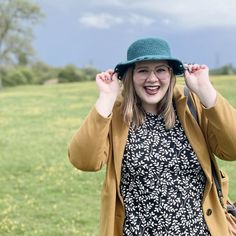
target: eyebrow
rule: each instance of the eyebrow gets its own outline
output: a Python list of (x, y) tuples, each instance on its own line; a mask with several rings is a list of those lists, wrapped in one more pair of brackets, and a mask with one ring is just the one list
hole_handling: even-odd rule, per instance
[[(147, 65), (137, 65), (139, 66), (135, 67), (135, 69), (140, 69), (145, 68), (145, 69), (150, 67)], [(162, 64), (156, 66), (153, 68), (157, 68), (163, 66), (167, 66), (168, 68), (168, 65)]]

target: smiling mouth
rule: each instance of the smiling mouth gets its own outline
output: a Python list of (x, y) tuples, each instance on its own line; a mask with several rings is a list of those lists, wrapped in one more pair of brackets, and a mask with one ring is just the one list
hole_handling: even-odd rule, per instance
[(158, 86), (144, 86), (144, 88), (147, 94), (152, 95), (154, 95), (159, 91), (160, 87), (161, 86), (156, 85)]

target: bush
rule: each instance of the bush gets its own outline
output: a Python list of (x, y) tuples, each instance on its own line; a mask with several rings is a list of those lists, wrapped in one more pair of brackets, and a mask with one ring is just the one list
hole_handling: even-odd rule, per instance
[(60, 83), (75, 82), (95, 80), (96, 74), (100, 72), (96, 69), (90, 66), (78, 69), (75, 65), (68, 65), (61, 68), (57, 68), (51, 67), (44, 63), (39, 61), (35, 63), (30, 67), (28, 66), (9, 67), (5, 67), (0, 69), (0, 88), (1, 86), (1, 80), (3, 86), (13, 86), (27, 84), (43, 84), (47, 81), (53, 79), (57, 79)]
[(25, 67), (21, 67), (17, 70), (26, 78), (26, 83), (29, 84), (34, 84), (36, 79), (34, 74), (31, 68)]
[(3, 75), (2, 78), (2, 85), (5, 86), (14, 86), (18, 85), (27, 84), (27, 79), (24, 75), (24, 74), (20, 73), (22, 72), (14, 68), (13, 69), (9, 69), (4, 71), (2, 75)]
[(100, 71), (90, 66), (83, 68), (81, 68), (82, 73), (84, 74), (84, 80), (95, 80), (96, 76)]
[(226, 65), (225, 65), (219, 68), (213, 69), (209, 72), (213, 75), (229, 75), (236, 74), (236, 68), (234, 68), (232, 64), (228, 64)]
[(78, 73), (77, 68), (73, 65), (67, 65), (67, 66), (61, 69), (58, 75), (59, 81), (59, 82), (63, 83), (68, 82), (77, 82), (81, 80), (81, 75), (82, 74)]
[(53, 78), (57, 78), (58, 72), (58, 70), (52, 67), (51, 67), (44, 63), (40, 61), (39, 61), (32, 65), (32, 73), (33, 73), (35, 77), (34, 78), (34, 83), (37, 84), (43, 84), (44, 82)]

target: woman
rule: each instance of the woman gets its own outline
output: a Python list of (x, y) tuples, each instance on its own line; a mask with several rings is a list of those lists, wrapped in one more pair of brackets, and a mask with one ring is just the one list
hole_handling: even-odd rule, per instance
[[(102, 193), (101, 225), (100, 232), (101, 236), (142, 235), (197, 235), (228, 236), (228, 231), (224, 211), (218, 199), (217, 193), (212, 178), (211, 165), (208, 147), (220, 158), (226, 160), (235, 160), (236, 146), (236, 113), (232, 106), (215, 90), (209, 80), (208, 67), (204, 65), (183, 65), (181, 61), (172, 57), (168, 43), (158, 38), (146, 38), (135, 41), (129, 48), (127, 54), (127, 61), (118, 64), (114, 70), (108, 70), (96, 76), (96, 81), (99, 91), (99, 96), (94, 107), (88, 115), (80, 129), (76, 132), (69, 145), (69, 159), (76, 168), (86, 171), (98, 171), (106, 164), (106, 175)], [(182, 87), (175, 86), (176, 76), (184, 74), (186, 85), (192, 93), (192, 98), (198, 114), (199, 126), (189, 111)], [(227, 191), (224, 186), (224, 204), (227, 196)], [(118, 80), (122, 82), (121, 90)]]

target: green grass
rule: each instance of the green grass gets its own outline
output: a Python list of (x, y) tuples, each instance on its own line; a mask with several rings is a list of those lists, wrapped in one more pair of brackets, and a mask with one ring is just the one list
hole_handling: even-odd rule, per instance
[[(94, 173), (81, 172), (73, 168), (67, 157), (67, 145), (72, 135), (79, 126), (96, 100), (97, 92), (95, 82), (86, 82), (82, 83), (64, 84), (49, 86), (26, 86), (4, 89), (0, 91), (0, 215), (0, 236), (9, 236), (22, 235), (29, 236), (33, 235), (44, 236), (94, 236), (98, 234), (100, 195), (104, 174), (104, 170)], [(236, 82), (236, 77), (214, 77), (212, 81), (219, 91), (236, 107), (236, 96), (235, 92)], [(236, 163), (219, 162), (230, 177), (230, 196), (236, 200), (236, 189), (232, 186), (236, 186)]]
[(74, 169), (69, 162), (67, 156), (67, 145), (72, 135), (79, 126), (96, 99), (97, 94), (95, 83), (82, 83), (80, 84), (73, 84), (50, 86), (29, 86), (5, 89), (0, 92), (0, 187), (0, 235), (39, 235), (43, 236), (78, 235), (97, 235), (99, 212), (100, 193), (103, 172), (93, 173), (83, 173)]

